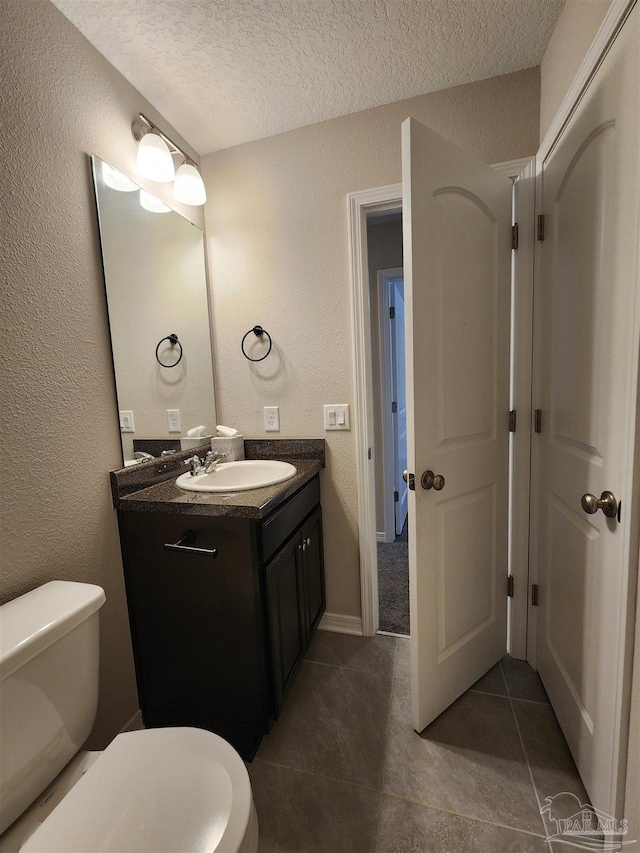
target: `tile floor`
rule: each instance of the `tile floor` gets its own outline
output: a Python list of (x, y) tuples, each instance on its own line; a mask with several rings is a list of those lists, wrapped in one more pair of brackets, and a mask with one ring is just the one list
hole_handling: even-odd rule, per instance
[(260, 825), (260, 853), (409, 853), (441, 853), (550, 851), (540, 810), (546, 796), (568, 791), (588, 799), (539, 678), (526, 663), (504, 658), (420, 735), (412, 729), (409, 712), (409, 639), (382, 636), (363, 638), (318, 631), (280, 717), (249, 768)]

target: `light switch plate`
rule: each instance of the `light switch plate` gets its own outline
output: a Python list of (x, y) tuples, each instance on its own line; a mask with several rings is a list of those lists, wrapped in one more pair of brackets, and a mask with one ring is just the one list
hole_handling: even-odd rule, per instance
[(120, 427), (121, 433), (131, 433), (135, 432), (134, 419), (134, 415), (133, 411), (129, 410), (122, 410), (119, 413)]
[(350, 430), (350, 409), (349, 404), (330, 404), (324, 406), (324, 430)]

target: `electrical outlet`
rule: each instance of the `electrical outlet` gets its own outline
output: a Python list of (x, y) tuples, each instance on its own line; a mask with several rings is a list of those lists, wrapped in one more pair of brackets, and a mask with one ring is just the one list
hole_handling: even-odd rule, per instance
[(168, 432), (181, 432), (181, 426), (180, 411), (177, 409), (167, 409), (167, 414)]
[(331, 404), (329, 405), (324, 405), (324, 430), (350, 430), (350, 419), (349, 404)]
[(119, 412), (120, 428), (121, 432), (133, 433), (135, 431), (134, 422), (134, 415), (133, 411), (129, 410), (122, 410)]
[(264, 407), (264, 423), (265, 431), (280, 431), (279, 412), (279, 406), (273, 406), (271, 407)]

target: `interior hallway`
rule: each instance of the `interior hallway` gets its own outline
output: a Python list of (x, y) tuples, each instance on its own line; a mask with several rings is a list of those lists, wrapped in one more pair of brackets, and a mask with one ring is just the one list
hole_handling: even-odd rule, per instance
[(380, 636), (366, 638), (318, 631), (279, 721), (263, 741), (255, 761), (248, 765), (259, 819), (261, 853), (291, 851), (310, 853), (404, 853), (408, 851), (514, 853), (550, 851), (544, 839), (553, 829), (546, 829), (539, 812), (545, 798), (564, 791), (576, 793), (585, 803), (587, 796), (538, 676), (526, 663), (505, 658), (479, 681), (420, 735), (414, 733), (409, 716), (409, 639)]
[(408, 546), (408, 516), (401, 531), (392, 543), (377, 542), (378, 581), (379, 619), (379, 630), (390, 633), (410, 635), (409, 569)]

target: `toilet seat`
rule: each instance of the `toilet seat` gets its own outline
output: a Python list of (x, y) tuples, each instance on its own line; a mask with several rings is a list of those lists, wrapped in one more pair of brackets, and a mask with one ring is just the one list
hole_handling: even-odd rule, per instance
[(248, 774), (240, 757), (226, 741), (211, 732), (193, 728), (160, 728), (119, 734), (21, 848), (21, 853), (85, 853), (89, 851), (113, 853), (168, 853), (172, 851), (249, 851), (257, 848), (257, 824)]

